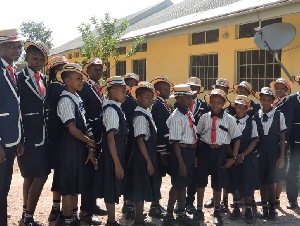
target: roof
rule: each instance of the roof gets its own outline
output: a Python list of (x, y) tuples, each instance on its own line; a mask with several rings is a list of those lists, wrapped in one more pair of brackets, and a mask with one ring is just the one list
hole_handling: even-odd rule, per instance
[[(144, 9), (140, 11), (127, 16), (117, 20), (117, 27), (120, 25), (123, 20), (127, 18), (130, 27), (142, 20), (153, 15), (162, 10), (174, 4), (171, 0), (165, 0), (163, 1), (150, 7)], [(53, 55), (76, 49), (83, 47), (84, 44), (80, 36), (58, 47), (51, 50), (50, 51), (50, 55)], [(96, 34), (96, 31), (93, 31), (94, 34)]]

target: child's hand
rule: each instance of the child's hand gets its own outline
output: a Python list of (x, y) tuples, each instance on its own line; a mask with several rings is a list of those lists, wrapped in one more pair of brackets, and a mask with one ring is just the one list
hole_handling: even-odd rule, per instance
[(147, 170), (149, 175), (152, 176), (154, 173), (154, 168), (151, 162), (147, 163)]
[(226, 159), (226, 163), (225, 164), (222, 168), (223, 169), (227, 169), (231, 167), (235, 162), (236, 161), (232, 158), (228, 159)]
[(95, 159), (95, 155), (94, 151), (89, 151), (85, 164), (87, 164), (89, 160), (90, 161), (93, 163), (95, 169), (98, 169), (98, 162), (96, 158)]
[(165, 154), (163, 155), (161, 155), (161, 164), (167, 166), (169, 165), (169, 160), (167, 155)]
[(179, 175), (183, 177), (186, 177), (187, 175), (187, 171), (186, 167), (184, 163), (180, 164), (179, 165)]
[(6, 161), (6, 155), (2, 146), (0, 144), (0, 163), (2, 163)]
[(276, 169), (282, 169), (284, 166), (284, 158), (279, 158), (276, 164)]
[(96, 145), (95, 141), (94, 141), (90, 139), (89, 139), (87, 143), (88, 146), (95, 148), (96, 146)]
[(25, 150), (25, 147), (23, 143), (19, 143), (18, 145), (17, 143), (17, 155), (18, 157), (23, 155)]
[(239, 154), (238, 153), (237, 158), (235, 162), (235, 165), (239, 165), (243, 163), (244, 159), (244, 158), (243, 154)]
[(122, 164), (119, 164), (115, 165), (115, 170), (117, 179), (121, 180), (122, 179), (124, 178), (124, 171), (121, 165)]

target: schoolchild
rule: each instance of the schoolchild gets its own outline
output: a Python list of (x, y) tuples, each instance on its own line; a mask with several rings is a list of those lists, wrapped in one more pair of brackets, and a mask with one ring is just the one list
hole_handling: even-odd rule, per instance
[(191, 90), (189, 85), (183, 84), (174, 86), (174, 94), (170, 97), (175, 97), (177, 102), (177, 107), (168, 119), (167, 121), (167, 125), (169, 129), (169, 140), (172, 144), (173, 148), (170, 154), (171, 174), (171, 182), (172, 186), (169, 193), (169, 197), (167, 211), (163, 221), (164, 225), (174, 225), (174, 218), (173, 214), (175, 201), (178, 200), (178, 210), (176, 214), (176, 221), (181, 224), (197, 225), (199, 223), (194, 221), (189, 217), (185, 213), (186, 188), (192, 183), (195, 164), (195, 148), (197, 140), (193, 116), (189, 109), (192, 103), (193, 98), (192, 97), (196, 92)]
[(48, 155), (46, 145), (46, 110), (45, 99), (47, 91), (46, 84), (46, 77), (41, 73), (41, 69), (48, 63), (48, 57), (49, 51), (47, 46), (41, 42), (27, 41), (24, 45), (26, 56), (25, 58), (29, 65), (17, 75), (20, 85), (20, 107), (22, 114), (22, 118), (24, 142), (26, 152), (22, 156), (18, 157), (18, 163), (23, 179), (24, 177), (23, 188), (23, 211), (21, 225), (39, 225), (34, 222), (33, 217), (36, 207), (38, 201), (44, 185), (50, 172), (50, 168), (48, 160)]
[(102, 89), (103, 92), (107, 94), (108, 100), (104, 102), (103, 109), (103, 121), (104, 131), (102, 143), (102, 148), (104, 164), (103, 167), (103, 197), (108, 213), (107, 226), (116, 226), (120, 225), (115, 218), (115, 204), (119, 203), (119, 197), (124, 194), (125, 181), (124, 179), (125, 157), (126, 145), (128, 134), (128, 129), (125, 115), (121, 109), (121, 103), (125, 102), (126, 92), (129, 88), (125, 83), (124, 79), (120, 76), (115, 76), (107, 79)]
[[(290, 145), (290, 152), (289, 165), (286, 178), (286, 191), (288, 200), (287, 205), (287, 209), (293, 209), (299, 206), (297, 201), (298, 195), (298, 187), (297, 180), (300, 162), (300, 140), (299, 136), (300, 124), (300, 91), (296, 92), (296, 93), (289, 96), (288, 99), (294, 106), (293, 112), (294, 116), (292, 120), (292, 125), (290, 133), (289, 141)], [(300, 75), (295, 77), (295, 81), (300, 85)]]
[[(78, 91), (78, 95), (81, 97), (86, 114), (86, 119), (92, 129), (94, 139), (97, 145), (95, 149), (95, 154), (98, 160), (99, 170), (103, 170), (101, 168), (103, 164), (99, 156), (100, 152), (102, 133), (101, 122), (102, 106), (104, 99), (103, 94), (101, 90), (102, 85), (100, 81), (101, 78), (105, 69), (101, 59), (95, 57), (88, 59), (82, 70), (84, 74), (88, 75), (88, 80), (83, 83), (83, 87), (81, 91)], [(84, 187), (83, 191), (81, 195), (81, 199), (80, 214), (79, 213), (80, 220), (88, 224), (96, 225), (100, 225), (101, 221), (94, 215), (106, 215), (107, 211), (100, 208), (96, 203), (96, 194), (94, 193), (96, 176), (96, 171), (94, 167), (92, 162), (88, 162), (90, 163), (85, 164), (84, 171)], [(99, 171), (99, 177), (102, 177), (100, 173)]]
[(134, 225), (145, 225), (143, 212), (144, 208), (144, 202), (157, 202), (161, 198), (160, 193), (160, 189), (157, 150), (157, 136), (156, 127), (151, 114), (147, 109), (151, 107), (156, 96), (155, 90), (151, 83), (147, 82), (140, 82), (138, 86), (134, 86), (131, 90), (132, 97), (137, 100), (138, 105), (135, 110), (133, 116), (134, 144), (132, 153), (127, 170), (126, 181), (126, 197), (134, 203), (135, 207), (135, 218)]
[[(204, 92), (204, 88), (201, 84), (201, 80), (198, 78), (194, 77), (190, 77), (187, 82), (187, 85), (189, 85), (192, 91), (196, 91), (196, 92), (193, 96), (193, 101), (191, 106), (189, 109), (193, 114), (196, 126), (201, 116), (206, 113), (209, 112), (209, 107), (205, 101), (198, 98), (198, 94), (202, 93)], [(194, 205), (196, 191), (197, 189), (195, 185), (195, 178), (196, 180), (195, 176), (193, 182), (187, 189), (186, 206), (186, 211), (190, 214), (195, 213), (196, 209)]]
[(277, 97), (272, 89), (268, 87), (263, 87), (260, 92), (256, 92), (255, 96), (260, 99), (262, 108), (253, 117), (256, 122), (259, 136), (258, 150), (260, 154), (258, 159), (261, 185), (261, 191), (260, 189), (262, 204), (262, 208), (261, 217), (271, 220), (275, 220), (275, 206), (276, 202), (275, 185), (278, 181), (278, 171), (284, 167), (285, 139), (286, 127), (284, 115), (275, 108), (271, 107)]
[[(49, 59), (48, 64), (47, 74), (49, 75), (48, 87), (47, 91), (46, 102), (48, 112), (47, 117), (47, 147), (49, 158), (50, 165), (51, 169), (54, 169), (58, 159), (58, 154), (59, 146), (63, 131), (64, 127), (60, 119), (57, 114), (57, 106), (60, 96), (64, 89), (64, 84), (56, 80), (56, 73), (62, 69), (64, 65), (68, 63), (67, 59), (62, 56), (57, 56)], [(60, 209), (61, 197), (58, 191), (58, 181), (56, 176), (58, 172), (55, 172), (53, 176), (53, 180), (51, 189), (53, 197), (52, 207), (48, 218), (48, 222), (52, 222), (56, 221), (59, 215), (61, 208)]]
[(1, 123), (0, 132), (1, 136), (0, 149), (0, 219), (0, 225), (6, 226), (8, 217), (7, 210), (7, 198), (9, 191), (12, 178), (14, 160), (16, 155), (21, 156), (24, 151), (23, 141), (21, 140), (22, 134), (21, 116), (20, 107), (19, 86), (14, 67), (14, 61), (18, 60), (22, 52), (23, 47), (21, 42), (22, 40), (17, 29), (10, 29), (6, 30), (0, 30), (0, 88), (1, 92), (0, 99), (1, 104), (0, 109), (1, 113), (0, 118), (0, 125)]
[(219, 89), (225, 92), (226, 96), (229, 92), (230, 93), (234, 90), (230, 87), (229, 82), (227, 79), (223, 78), (219, 78), (218, 80), (217, 78), (215, 85), (212, 86), (212, 89)]
[[(199, 135), (199, 141), (197, 151), (197, 167), (195, 171), (196, 172), (197, 200), (197, 212), (193, 215), (197, 219), (204, 220), (204, 215), (202, 209), (205, 188), (208, 182), (208, 174), (211, 174), (211, 186), (214, 191), (214, 218), (213, 220), (215, 225), (223, 225), (223, 221), (220, 214), (221, 188), (227, 188), (228, 184), (228, 173), (227, 169), (231, 167), (235, 163), (240, 145), (241, 132), (238, 127), (234, 118), (224, 111), (230, 104), (226, 96), (225, 92), (219, 89), (215, 89), (205, 96), (206, 103), (210, 105), (211, 111), (203, 115), (200, 119), (197, 126), (197, 132)], [(228, 147), (232, 141), (233, 143), (233, 149), (230, 149), (231, 155), (228, 159)]]
[(57, 108), (57, 113), (62, 122), (65, 126), (63, 134), (60, 142), (58, 164), (55, 165), (59, 170), (58, 181), (59, 179), (58, 190), (59, 193), (62, 197), (62, 206), (65, 223), (65, 225), (78, 225), (79, 223), (77, 216), (78, 204), (78, 194), (82, 193), (84, 189), (84, 167), (90, 160), (96, 169), (98, 165), (94, 152), (95, 143), (92, 139), (92, 130), (88, 124), (85, 117), (85, 112), (82, 101), (77, 92), (81, 90), (83, 86), (83, 79), (87, 78), (78, 64), (66, 64), (57, 74), (57, 80), (63, 82), (65, 85), (65, 89), (62, 93)]
[[(125, 114), (126, 119), (129, 130), (128, 138), (127, 143), (125, 155), (125, 165), (126, 167), (127, 166), (133, 149), (133, 143), (134, 137), (133, 133), (132, 118), (134, 111), (137, 106), (137, 102), (134, 99), (131, 94), (131, 89), (126, 91), (126, 97), (125, 101), (121, 104), (121, 108)], [(134, 204), (129, 200), (126, 200), (126, 197), (124, 197), (124, 201), (122, 209), (122, 213), (125, 214), (125, 218), (129, 220), (133, 220), (135, 216)], [(127, 86), (131, 88), (138, 85), (139, 80), (139, 76), (137, 74), (133, 73), (127, 73), (127, 74), (123, 76), (123, 78)], [(127, 168), (125, 167), (125, 175), (126, 177), (126, 170)]]
[[(252, 202), (252, 198), (255, 190), (260, 188), (259, 172), (257, 158), (253, 151), (255, 150), (258, 140), (258, 136), (257, 127), (255, 121), (249, 116), (248, 111), (253, 110), (250, 100), (247, 96), (243, 95), (237, 95), (234, 102), (231, 104), (235, 109), (236, 113), (234, 117), (237, 125), (242, 134), (240, 146), (235, 164), (228, 170), (229, 182), (228, 192), (233, 194), (233, 198), (234, 202), (233, 206), (234, 208), (230, 216), (230, 220), (236, 220), (240, 215), (239, 201), (241, 197), (244, 199), (245, 209), (245, 224), (253, 224)], [(231, 145), (231, 149), (233, 149), (233, 145)]]
[(284, 78), (278, 78), (277, 80), (270, 83), (270, 88), (274, 90), (277, 97), (278, 101), (275, 105), (275, 108), (281, 112), (282, 112), (285, 118), (285, 121), (287, 129), (286, 131), (285, 138), (285, 163), (283, 168), (279, 170), (278, 177), (279, 182), (276, 185), (276, 205), (279, 206), (280, 204), (280, 195), (284, 186), (286, 177), (287, 165), (287, 152), (289, 148), (289, 140), (294, 114), (294, 106), (289, 100), (288, 94), (289, 96), (291, 92), (291, 87), (292, 83), (291, 82), (287, 82)]
[[(160, 188), (162, 184), (162, 178), (166, 176), (167, 173), (170, 174), (170, 162), (169, 155), (172, 148), (171, 144), (169, 142), (169, 130), (167, 126), (166, 122), (170, 115), (171, 115), (172, 111), (167, 100), (169, 99), (170, 93), (173, 89), (173, 85), (166, 76), (158, 76), (150, 82), (154, 87), (157, 94), (157, 98), (155, 100), (151, 109), (151, 113), (157, 129), (157, 159), (159, 168), (158, 169), (160, 177)], [(149, 216), (159, 218), (163, 217), (166, 211), (159, 203), (157, 199), (157, 202), (152, 202), (149, 212)]]

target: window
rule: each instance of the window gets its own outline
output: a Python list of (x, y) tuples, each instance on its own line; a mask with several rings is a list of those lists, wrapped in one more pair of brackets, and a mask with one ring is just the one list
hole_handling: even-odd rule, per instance
[[(251, 83), (255, 91), (259, 91), (262, 87), (267, 86), (274, 80), (281, 77), (281, 68), (274, 58), (272, 54), (267, 51), (263, 50), (252, 50), (248, 51), (237, 51), (237, 66), (238, 64), (237, 77), (238, 83), (244, 80)], [(281, 58), (281, 55), (278, 56)]]
[(201, 32), (192, 34), (192, 45), (201, 44), (216, 42), (220, 41), (219, 40), (219, 29), (215, 29), (217, 30), (213, 30)]
[(119, 50), (118, 51), (120, 55), (125, 54), (126, 54), (126, 47), (121, 47), (117, 49)]
[(276, 18), (272, 19), (260, 21), (250, 23), (239, 25), (239, 38), (245, 38), (254, 37), (255, 33), (255, 28), (259, 27), (263, 27), (267, 25), (269, 25), (275, 23), (280, 23), (282, 22), (282, 18)]
[(73, 57), (71, 52), (70, 55), (69, 53), (67, 58), (69, 59), (72, 59)]
[(78, 52), (77, 51), (74, 55), (75, 58), (79, 58), (79, 54), (81, 53)]
[(136, 48), (136, 52), (147, 52), (147, 43), (142, 43), (142, 44), (137, 46)]
[(202, 85), (208, 89), (211, 89), (211, 86), (215, 84), (215, 81), (218, 77), (218, 54), (208, 54), (206, 55), (195, 55), (190, 57), (190, 77), (197, 77), (201, 79), (202, 83)]
[(141, 59), (143, 60), (133, 60), (133, 73), (137, 73), (135, 74), (139, 75), (140, 82), (141, 81), (146, 81), (146, 59)]
[(103, 76), (105, 80), (106, 79), (110, 77), (110, 63), (108, 62), (109, 63), (105, 63), (105, 64), (107, 67), (106, 71), (103, 72)]
[(116, 65), (116, 75), (118, 76), (122, 76), (126, 74), (126, 61), (118, 61)]

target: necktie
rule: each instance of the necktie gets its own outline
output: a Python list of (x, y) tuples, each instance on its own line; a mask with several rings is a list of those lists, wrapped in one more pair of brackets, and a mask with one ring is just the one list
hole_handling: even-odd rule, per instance
[(193, 108), (195, 103), (194, 99), (192, 103), (192, 104), (189, 109), (193, 114)]
[(164, 102), (164, 103), (169, 111), (170, 113), (171, 111), (170, 107), (167, 101)]
[(216, 142), (216, 122), (218, 118), (217, 116), (213, 116), (212, 118), (212, 122), (211, 135), (211, 142), (212, 144)]
[(197, 141), (196, 133), (194, 129), (194, 124), (192, 119), (192, 115), (191, 112), (188, 112), (187, 114), (190, 126), (191, 130), (192, 129), (195, 141)]
[(94, 85), (96, 88), (100, 97), (102, 97), (103, 94), (102, 93), (101, 88), (99, 84), (95, 83), (95, 85)]
[(39, 91), (42, 96), (44, 96), (45, 92), (45, 88), (43, 82), (41, 80), (40, 75), (39, 73), (35, 73), (34, 76), (36, 80), (37, 86), (39, 87)]
[(268, 117), (267, 114), (263, 114), (263, 122), (267, 122), (268, 121)]
[(6, 68), (9, 70), (11, 78), (14, 84), (16, 84), (15, 70), (10, 66), (8, 65)]
[(237, 125), (241, 122), (239, 120), (236, 121)]

